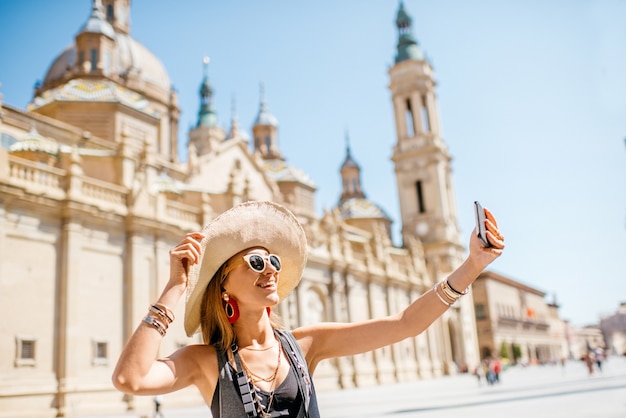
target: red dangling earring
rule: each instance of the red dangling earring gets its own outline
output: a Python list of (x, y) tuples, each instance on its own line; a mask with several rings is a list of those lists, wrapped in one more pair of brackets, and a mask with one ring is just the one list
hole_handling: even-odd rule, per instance
[(240, 314), (237, 302), (234, 298), (230, 298), (228, 294), (225, 291), (222, 295), (224, 309), (229, 322), (232, 326), (239, 318)]
[(269, 318), (271, 315), (271, 309), (270, 307), (266, 307), (266, 310)]

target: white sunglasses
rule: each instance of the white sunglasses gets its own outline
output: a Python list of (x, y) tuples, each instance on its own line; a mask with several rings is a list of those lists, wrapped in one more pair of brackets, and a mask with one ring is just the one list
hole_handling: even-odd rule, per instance
[(261, 273), (266, 269), (265, 259), (268, 259), (270, 264), (272, 265), (277, 272), (280, 272), (282, 268), (281, 261), (278, 255), (272, 254), (267, 255), (269, 256), (262, 256), (258, 254), (248, 254), (243, 256), (243, 258), (249, 266), (251, 270)]

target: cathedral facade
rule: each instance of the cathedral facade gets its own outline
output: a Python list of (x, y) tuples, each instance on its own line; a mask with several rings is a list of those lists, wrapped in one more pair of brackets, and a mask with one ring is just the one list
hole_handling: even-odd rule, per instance
[[(460, 242), (451, 172), (451, 158), (440, 134), (433, 70), (413, 37), (410, 18), (401, 1), (397, 14), (398, 44), (394, 63), (388, 71), (397, 138), (393, 155), (401, 213), (402, 246), (392, 244), (390, 217), (364, 193), (360, 169), (348, 145), (340, 174), (344, 186), (336, 206), (319, 215), (315, 211), (315, 183), (301, 170), (289, 164), (278, 146), (278, 124), (261, 93), (259, 111), (250, 134), (241, 130), (235, 116), (227, 130), (219, 126), (213, 104), (213, 90), (206, 74), (200, 85), (200, 102), (197, 122), (187, 138), (187, 161), (180, 161), (177, 152), (179, 107), (167, 72), (159, 59), (130, 35), (130, 0), (94, 0), (89, 16), (70, 46), (56, 57), (26, 110), (0, 102), (0, 308), (4, 318), (0, 329), (0, 417), (48, 417), (145, 409), (152, 399), (122, 395), (111, 384), (112, 370), (123, 346), (169, 278), (169, 251), (187, 232), (196, 231), (233, 205), (250, 200), (271, 200), (289, 207), (303, 224), (308, 240), (308, 262), (300, 285), (277, 309), (289, 329), (319, 321), (360, 321), (396, 313), (451, 272), (465, 257)], [(437, 377), (480, 362), (471, 295), (454, 306), (421, 335), (363, 355), (326, 361), (316, 369), (315, 381), (319, 391)], [(163, 356), (184, 345), (200, 342), (200, 335), (187, 338), (180, 319), (173, 323), (160, 348)], [(203, 402), (194, 388), (169, 395), (168, 405), (199, 404)], [(184, 318), (183, 301), (176, 309), (176, 318)]]

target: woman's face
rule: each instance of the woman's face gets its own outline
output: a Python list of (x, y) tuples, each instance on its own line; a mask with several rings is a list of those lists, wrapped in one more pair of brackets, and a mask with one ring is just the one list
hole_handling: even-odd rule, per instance
[[(233, 261), (237, 266), (231, 271), (223, 285), (223, 287), (229, 295), (236, 299), (239, 305), (239, 310), (254, 309), (263, 309), (274, 306), (279, 303), (278, 291), (278, 278), (279, 274), (275, 265), (270, 262), (269, 253), (266, 249), (260, 247), (256, 247), (248, 250), (237, 256)], [(260, 263), (260, 259), (253, 257), (251, 260), (251, 265), (258, 269), (260, 265), (264, 267), (262, 271), (255, 271), (243, 258), (252, 255), (261, 257), (264, 262)]]

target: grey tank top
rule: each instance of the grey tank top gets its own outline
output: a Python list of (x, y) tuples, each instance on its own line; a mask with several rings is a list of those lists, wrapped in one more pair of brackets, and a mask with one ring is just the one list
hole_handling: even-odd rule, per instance
[[(272, 418), (277, 417), (319, 418), (315, 391), (302, 354), (293, 336), (287, 331), (276, 331), (290, 364), (290, 370), (288, 375), (275, 392), (270, 413)], [(217, 350), (219, 373), (218, 381), (211, 404), (211, 411), (214, 418), (247, 418), (237, 383), (236, 372), (228, 360), (227, 351)], [(256, 389), (263, 405), (267, 405), (270, 394)], [(304, 403), (302, 391), (306, 392), (305, 400), (309, 403)]]

